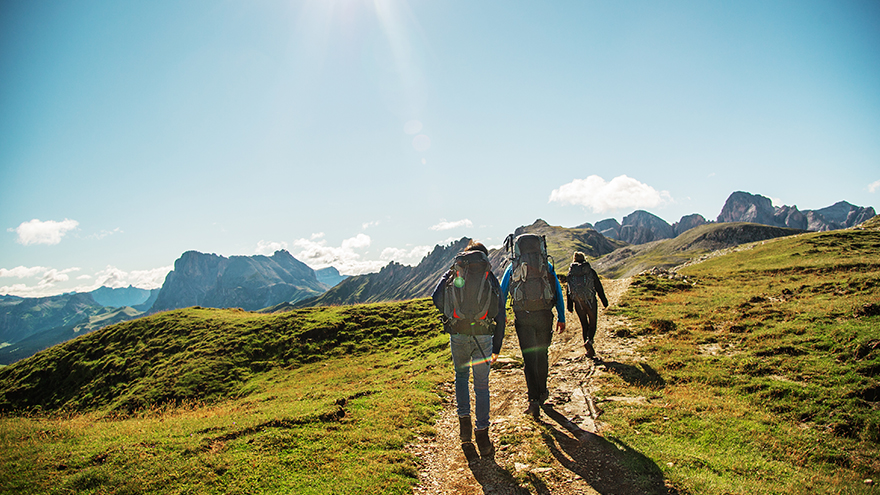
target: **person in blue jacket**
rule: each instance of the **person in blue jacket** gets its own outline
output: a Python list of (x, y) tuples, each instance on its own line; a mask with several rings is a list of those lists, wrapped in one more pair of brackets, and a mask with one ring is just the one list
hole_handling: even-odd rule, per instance
[[(524, 361), (524, 371), (527, 387), (529, 405), (525, 413), (531, 415), (534, 419), (539, 419), (541, 406), (548, 398), (547, 381), (549, 370), (548, 350), (552, 339), (554, 315), (551, 309), (533, 311), (514, 311), (514, 323)], [(565, 300), (562, 293), (562, 289), (552, 264), (548, 262), (549, 273), (551, 277), (551, 284), (555, 285), (555, 305), (557, 322), (556, 327), (558, 332), (565, 330)], [(506, 307), (506, 303), (510, 286), (513, 264), (507, 266), (507, 268), (501, 280), (501, 304)]]
[[(493, 454), (494, 449), (489, 438), (488, 431), (490, 424), (490, 402), (489, 379), (490, 366), (495, 362), (502, 346), (506, 322), (506, 316), (504, 306), (499, 296), (497, 314), (494, 318), (494, 324), (483, 327), (471, 327), (466, 331), (453, 325), (448, 319), (444, 319), (444, 330), (450, 334), (450, 346), (455, 374), (455, 392), (460, 431), (460, 438), (463, 444), (471, 442), (471, 425), (469, 376), (472, 371), (476, 414), (473, 433), (481, 455), (485, 456)], [(444, 274), (432, 294), (433, 303), (442, 314), (445, 306), (445, 288), (452, 274), (451, 270)], [(488, 249), (481, 243), (471, 240), (464, 252), (475, 250), (480, 251), (488, 256)], [(499, 284), (494, 274), (490, 271), (487, 276), (493, 290), (500, 292)]]

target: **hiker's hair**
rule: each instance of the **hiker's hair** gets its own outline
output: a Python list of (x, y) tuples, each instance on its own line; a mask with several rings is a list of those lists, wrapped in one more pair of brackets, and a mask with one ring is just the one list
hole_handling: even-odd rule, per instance
[(472, 239), (471, 239), (465, 249), (465, 251), (479, 250), (488, 256), (488, 250), (485, 245)]
[(586, 262), (586, 257), (584, 253), (579, 251), (576, 251), (573, 256), (573, 262), (578, 263), (582, 263)]

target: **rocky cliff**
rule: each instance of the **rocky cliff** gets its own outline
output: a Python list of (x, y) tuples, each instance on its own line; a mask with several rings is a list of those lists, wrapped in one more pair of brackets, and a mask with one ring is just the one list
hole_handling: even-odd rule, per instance
[(214, 254), (205, 254), (194, 251), (185, 252), (175, 263), (173, 271), (168, 274), (155, 302), (151, 308), (151, 312), (194, 306), (214, 307), (218, 308), (239, 307), (246, 310), (255, 310), (286, 302), (294, 302), (323, 293), (327, 288), (317, 280), (314, 270), (296, 259), (286, 251), (282, 250), (274, 253), (271, 257), (261, 256), (232, 256), (228, 258)]
[[(439, 279), (451, 265), (454, 257), (465, 248), (469, 241), (469, 238), (463, 238), (446, 246), (437, 246), (416, 266), (408, 266), (393, 262), (382, 268), (379, 272), (349, 277), (322, 295), (304, 300), (294, 305), (295, 307), (352, 304), (411, 299), (430, 296)], [(279, 307), (279, 309), (288, 309), (288, 307)]]
[(801, 230), (818, 231), (836, 230), (855, 226), (875, 216), (875, 210), (871, 207), (861, 207), (853, 205), (845, 201), (841, 201), (831, 206), (817, 210), (798, 210), (797, 206), (788, 206), (774, 207), (770, 199), (766, 197), (745, 192), (737, 191), (729, 196), (717, 218), (717, 222), (748, 222), (771, 226), (792, 228)]

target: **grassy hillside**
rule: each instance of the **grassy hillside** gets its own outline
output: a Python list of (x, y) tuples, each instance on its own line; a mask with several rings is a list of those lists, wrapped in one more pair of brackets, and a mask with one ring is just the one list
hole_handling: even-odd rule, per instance
[(880, 478), (880, 232), (873, 230), (851, 230), (801, 235), (759, 243), (750, 249), (715, 258), (682, 270), (689, 280), (642, 275), (635, 280), (625, 303), (615, 310), (630, 317), (634, 326), (617, 328), (617, 338), (648, 336), (647, 344), (639, 349), (645, 361), (611, 364), (619, 373), (601, 385), (604, 396), (630, 397), (634, 401), (608, 401), (604, 418), (613, 423), (614, 434), (658, 463), (672, 482), (695, 493), (874, 493), (864, 480)]
[(416, 435), (431, 434), (430, 419), (439, 402), (434, 386), (449, 375), (447, 341), (440, 335), (435, 311), (427, 300), (402, 303), (300, 310), (278, 315), (260, 315), (233, 310), (185, 309), (118, 324), (63, 344), (0, 370), (0, 402), (6, 411), (0, 419), (0, 493), (408, 493), (416, 472), (413, 459), (402, 450)]
[(783, 228), (747, 223), (715, 223), (699, 226), (689, 230), (672, 239), (661, 240), (639, 245), (628, 245), (605, 256), (593, 263), (594, 268), (602, 275), (611, 278), (620, 278), (632, 276), (653, 267), (671, 268), (714, 251), (752, 242), (793, 235), (803, 232), (793, 229)]
[[(538, 219), (532, 225), (519, 227), (515, 230), (514, 235), (529, 233), (545, 236), (547, 244), (548, 253), (553, 259), (558, 274), (566, 274), (574, 251), (584, 252), (589, 258), (597, 258), (627, 245), (625, 242), (607, 238), (592, 229), (575, 229), (549, 225), (545, 221)], [(510, 253), (500, 250), (491, 252), (490, 258), (497, 276), (501, 276), (507, 264)]]

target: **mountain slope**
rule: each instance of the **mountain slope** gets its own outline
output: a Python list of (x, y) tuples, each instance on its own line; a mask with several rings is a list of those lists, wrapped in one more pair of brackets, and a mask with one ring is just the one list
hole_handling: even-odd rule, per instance
[(0, 305), (0, 342), (14, 343), (47, 330), (74, 325), (87, 321), (89, 317), (101, 312), (104, 307), (95, 301), (89, 293), (68, 293), (63, 295), (37, 298), (6, 299)]
[(270, 256), (232, 256), (228, 258), (221, 256), (190, 251), (185, 253), (175, 262), (173, 271), (168, 274), (151, 312), (155, 312), (193, 306), (215, 307), (219, 308), (238, 307), (248, 310), (255, 310), (285, 302), (297, 301), (323, 293), (326, 287), (317, 280), (314, 270), (296, 259), (286, 251), (281, 250)]
[[(446, 246), (437, 246), (415, 267), (407, 266), (392, 262), (385, 266), (377, 273), (353, 276), (344, 280), (318, 297), (301, 301), (294, 306), (301, 307), (335, 305), (412, 299), (429, 296), (442, 275), (451, 265), (453, 258), (467, 246), (469, 239), (463, 238)], [(276, 309), (282, 310), (288, 307), (281, 306)]]
[(689, 230), (675, 238), (652, 242), (647, 244), (627, 246), (601, 258), (591, 265), (602, 275), (611, 278), (629, 277), (649, 268), (669, 268), (679, 265), (706, 253), (747, 243), (797, 234), (804, 231), (749, 223), (715, 223), (702, 225)]
[[(580, 251), (584, 253), (590, 258), (598, 258), (627, 245), (625, 242), (607, 238), (595, 230), (586, 228), (568, 228), (557, 226), (552, 226), (543, 220), (537, 219), (533, 224), (515, 229), (514, 237), (525, 233), (544, 235), (547, 243), (548, 253), (552, 258), (558, 273), (567, 273), (574, 251)], [(500, 277), (506, 267), (510, 254), (502, 249), (490, 252), (490, 260), (493, 266), (493, 271)]]

